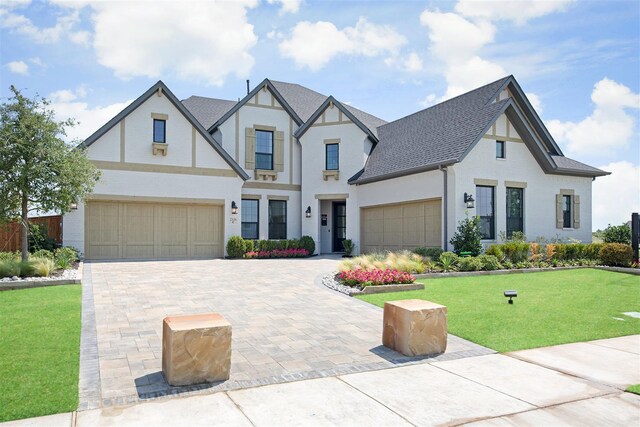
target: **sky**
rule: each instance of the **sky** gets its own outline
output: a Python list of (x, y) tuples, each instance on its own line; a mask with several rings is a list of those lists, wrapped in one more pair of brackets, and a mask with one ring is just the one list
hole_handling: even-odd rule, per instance
[(509, 1), (333, 1), (283, 0), (187, 1), (0, 0), (0, 96), (5, 102), (12, 84), (29, 96), (39, 95), (49, 99), (58, 119), (75, 118), (80, 124), (68, 132), (68, 138), (83, 140), (160, 79), (181, 99), (194, 95), (236, 100), (246, 95), (246, 78), (254, 85), (266, 78), (298, 83), (390, 121), (513, 73), (565, 155), (613, 173), (593, 183), (593, 230), (627, 221), (640, 207), (640, 1), (609, 0)]

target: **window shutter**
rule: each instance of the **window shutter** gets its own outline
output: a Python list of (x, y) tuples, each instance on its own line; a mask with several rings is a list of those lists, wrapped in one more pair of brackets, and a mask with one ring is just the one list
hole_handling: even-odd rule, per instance
[(561, 229), (563, 228), (563, 208), (562, 203), (563, 199), (561, 194), (556, 194), (556, 228)]
[(573, 198), (573, 228), (575, 229), (579, 229), (580, 227), (580, 196), (576, 195)]
[(284, 131), (275, 131), (274, 155), (274, 170), (277, 172), (283, 172), (284, 168)]
[(255, 170), (255, 129), (247, 127), (245, 130), (245, 169), (250, 170)]

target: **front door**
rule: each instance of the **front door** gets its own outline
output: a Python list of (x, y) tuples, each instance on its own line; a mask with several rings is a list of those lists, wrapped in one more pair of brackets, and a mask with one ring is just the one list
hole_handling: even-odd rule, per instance
[(333, 202), (333, 252), (343, 252), (344, 250), (342, 242), (346, 239), (346, 202)]

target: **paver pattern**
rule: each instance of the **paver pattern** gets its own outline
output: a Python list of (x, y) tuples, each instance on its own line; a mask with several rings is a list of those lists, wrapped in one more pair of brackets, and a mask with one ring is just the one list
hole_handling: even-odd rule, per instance
[[(334, 376), (387, 368), (400, 365), (448, 360), (493, 353), (493, 351), (453, 336), (449, 337), (447, 352), (435, 358), (407, 357), (381, 346), (382, 309), (331, 291), (320, 284), (319, 277), (336, 269), (338, 257), (316, 257), (302, 260), (211, 260), (120, 262), (94, 262), (85, 264), (84, 295), (93, 295), (93, 307), (84, 300), (83, 319), (95, 316), (95, 331), (90, 326), (83, 328), (80, 377), (80, 410), (123, 404), (160, 396), (231, 390), (305, 379)], [(229, 320), (233, 327), (231, 379), (223, 383), (177, 388), (169, 387), (161, 372), (161, 351), (162, 321), (165, 316), (203, 313), (216, 311)]]

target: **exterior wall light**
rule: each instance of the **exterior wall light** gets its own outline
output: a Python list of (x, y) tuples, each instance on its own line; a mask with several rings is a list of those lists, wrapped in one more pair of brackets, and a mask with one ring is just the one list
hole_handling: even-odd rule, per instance
[(74, 202), (70, 204), (70, 209), (73, 210), (77, 210), (78, 208), (78, 204), (75, 202)]
[(465, 193), (464, 194), (464, 202), (466, 203), (466, 207), (470, 209), (473, 209), (475, 206), (474, 201), (475, 203), (475, 201), (472, 195)]
[(305, 214), (306, 218), (310, 218), (311, 216), (311, 208), (312, 207), (308, 206), (305, 212)]
[(231, 212), (234, 216), (235, 215), (238, 213), (238, 209), (237, 205), (235, 201), (232, 201), (231, 206)]

